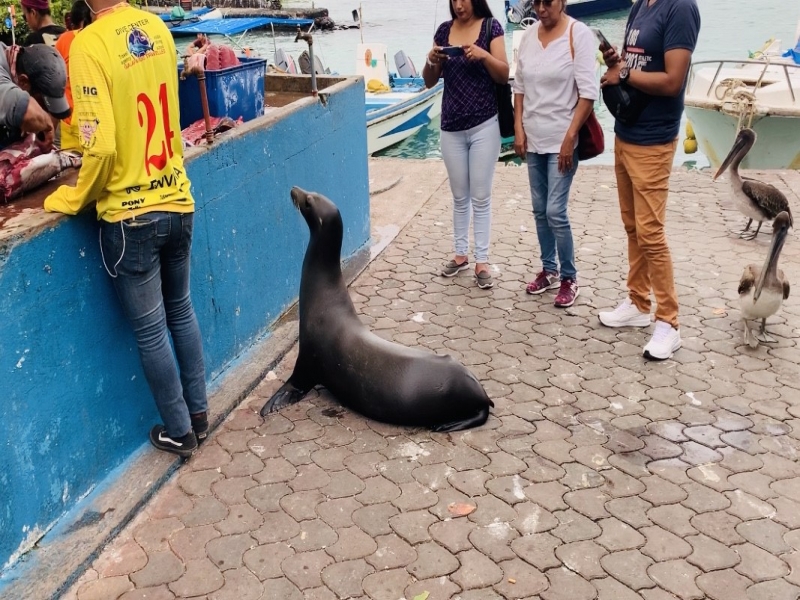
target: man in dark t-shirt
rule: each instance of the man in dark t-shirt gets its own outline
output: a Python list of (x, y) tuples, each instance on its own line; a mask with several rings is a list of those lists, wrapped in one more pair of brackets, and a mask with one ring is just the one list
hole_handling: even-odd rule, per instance
[(42, 43), (54, 47), (59, 36), (67, 30), (63, 26), (57, 25), (53, 22), (48, 0), (21, 0), (21, 4), (24, 18), (31, 31), (25, 40), (23, 45), (28, 46), (33, 44)]
[(602, 87), (623, 83), (648, 96), (648, 103), (636, 122), (626, 124), (616, 121), (615, 167), (622, 220), (628, 237), (629, 272), (627, 282), (629, 295), (615, 310), (599, 313), (600, 322), (609, 327), (650, 326), (651, 289), (656, 300), (654, 335), (643, 350), (644, 357), (654, 360), (668, 360), (681, 345), (678, 317), (678, 303), (673, 274), (673, 266), (664, 228), (670, 175), (676, 150), (688, 71), (700, 28), (700, 16), (696, 0), (637, 0), (628, 19), (621, 58), (613, 49), (603, 49), (608, 70), (601, 79)]

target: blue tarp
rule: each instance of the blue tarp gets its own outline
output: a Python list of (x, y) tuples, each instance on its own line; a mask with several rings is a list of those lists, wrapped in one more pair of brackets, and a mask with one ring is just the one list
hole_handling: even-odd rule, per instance
[(314, 19), (289, 19), (262, 17), (253, 17), (251, 18), (234, 18), (210, 19), (175, 27), (170, 30), (173, 34), (209, 34), (232, 35), (244, 32), (248, 30), (268, 26), (273, 23), (276, 27), (298, 27), (309, 26), (314, 23)]

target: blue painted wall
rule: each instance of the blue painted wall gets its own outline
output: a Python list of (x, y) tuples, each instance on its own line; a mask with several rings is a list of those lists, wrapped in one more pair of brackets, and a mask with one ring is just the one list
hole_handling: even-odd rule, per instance
[[(123, 317), (109, 277), (104, 271), (99, 254), (96, 217), (93, 210), (77, 217), (60, 219), (55, 225), (0, 251), (0, 568), (37, 538), (80, 498), (145, 442), (149, 428), (160, 420), (141, 369), (135, 341)], [(345, 226), (342, 259), (355, 255), (369, 240), (369, 207), (366, 134), (363, 83), (357, 79), (331, 90), (326, 103), (295, 104), (279, 118), (267, 115), (206, 151), (186, 158), (196, 204), (192, 266), (192, 293), (203, 336), (208, 383), (261, 336), (297, 297), (302, 260), (308, 238), (308, 228), (288, 197), (292, 185), (326, 194), (339, 206)]]

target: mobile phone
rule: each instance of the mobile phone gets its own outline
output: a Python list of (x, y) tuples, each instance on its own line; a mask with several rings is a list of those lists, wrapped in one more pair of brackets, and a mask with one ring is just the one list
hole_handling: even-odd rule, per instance
[(592, 28), (592, 30), (596, 36), (600, 43), (600, 50), (605, 51), (612, 47), (610, 43), (600, 30), (599, 28)]
[(440, 48), (440, 52), (452, 57), (464, 55), (464, 51), (463, 47), (459, 46), (446, 46)]

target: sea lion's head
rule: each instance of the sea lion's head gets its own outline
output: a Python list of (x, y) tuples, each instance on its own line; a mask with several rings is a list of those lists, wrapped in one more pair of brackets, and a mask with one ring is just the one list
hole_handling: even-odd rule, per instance
[(309, 192), (294, 185), (290, 193), (293, 203), (305, 219), (312, 234), (322, 231), (341, 237), (343, 227), (340, 213), (336, 205), (329, 198), (314, 192)]

